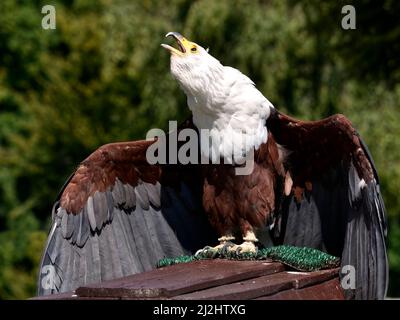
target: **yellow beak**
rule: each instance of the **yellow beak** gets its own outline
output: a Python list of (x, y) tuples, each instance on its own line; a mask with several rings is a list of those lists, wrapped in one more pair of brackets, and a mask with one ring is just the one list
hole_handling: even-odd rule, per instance
[(167, 37), (171, 36), (177, 40), (178, 48), (178, 49), (166, 44), (161, 44), (162, 47), (168, 50), (173, 54), (180, 56), (182, 56), (186, 53), (190, 51), (190, 47), (194, 44), (188, 40), (182, 36), (182, 35), (177, 32), (170, 32), (166, 34), (166, 38)]

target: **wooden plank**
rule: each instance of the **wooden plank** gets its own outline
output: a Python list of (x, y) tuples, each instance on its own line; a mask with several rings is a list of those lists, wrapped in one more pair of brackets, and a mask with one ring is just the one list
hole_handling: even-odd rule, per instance
[(311, 272), (303, 272), (287, 271), (287, 273), (296, 275), (300, 275), (294, 280), (293, 285), (293, 287), (296, 289), (302, 288), (307, 286), (328, 280), (338, 276), (339, 272), (339, 267), (334, 269), (323, 270)]
[(74, 292), (66, 292), (64, 293), (60, 293), (43, 296), (39, 296), (28, 299), (31, 300), (105, 300), (103, 299), (110, 300), (117, 300), (120, 298), (114, 297), (80, 297)]
[(202, 260), (183, 264), (179, 264), (142, 273), (115, 280), (106, 281), (98, 284), (81, 287), (76, 290), (76, 294), (80, 297), (104, 297), (135, 298), (170, 297), (217, 286), (280, 272), (284, 270), (284, 266), (279, 263), (260, 261), (234, 261), (217, 259), (215, 260)]
[(67, 292), (54, 294), (43, 296), (39, 296), (28, 299), (30, 300), (66, 300), (77, 299), (77, 296), (74, 291), (69, 291), (71, 292)]
[(303, 288), (299, 290), (293, 289), (282, 291), (272, 295), (256, 298), (256, 300), (343, 300), (345, 299), (342, 288), (341, 290), (339, 279), (335, 278), (322, 283), (316, 285)]
[(309, 285), (322, 282), (337, 276), (338, 270), (334, 269), (335, 270), (326, 270), (314, 272), (284, 272), (276, 273), (265, 276), (254, 278), (248, 280), (224, 285), (183, 295), (173, 297), (173, 299), (194, 300), (223, 300), (227, 299), (234, 300), (238, 300), (253, 299), (262, 296), (271, 295), (281, 291), (293, 288), (300, 288)]

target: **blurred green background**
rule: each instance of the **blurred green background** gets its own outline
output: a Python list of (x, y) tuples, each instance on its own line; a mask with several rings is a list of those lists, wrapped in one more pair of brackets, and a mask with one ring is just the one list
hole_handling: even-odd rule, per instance
[[(400, 2), (394, 0), (378, 1), (355, 1), (357, 30), (341, 29), (342, 6), (353, 2), (307, 0), (223, 1), (206, 0), (198, 1), (175, 0), (171, 1), (93, 0), (31, 1), (1, 0), (0, 5), (0, 299), (26, 298), (35, 294), (37, 269), (49, 226), (51, 207), (60, 187), (79, 162), (99, 146), (109, 142), (144, 138), (148, 129), (156, 127), (167, 128), (168, 119), (184, 119), (188, 114), (185, 97), (169, 73), (169, 54), (159, 46), (168, 31), (179, 31), (192, 40), (210, 49), (210, 53), (223, 63), (239, 69), (255, 81), (258, 87), (279, 110), (303, 119), (316, 119), (340, 112), (350, 118), (370, 147), (379, 172), (389, 220), (390, 296), (400, 296), (400, 16)], [(56, 30), (43, 30), (41, 9), (46, 3), (56, 6)]]

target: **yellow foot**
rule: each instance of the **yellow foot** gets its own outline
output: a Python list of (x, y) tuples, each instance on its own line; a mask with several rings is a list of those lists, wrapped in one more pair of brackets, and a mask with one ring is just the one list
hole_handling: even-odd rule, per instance
[(251, 253), (256, 254), (257, 252), (257, 248), (254, 242), (252, 241), (244, 241), (241, 245), (237, 245), (231, 246), (231, 247), (227, 249), (232, 252), (233, 251), (237, 253), (237, 254), (244, 253)]
[(198, 250), (195, 254), (195, 256), (197, 256), (202, 255), (200, 256), (211, 258), (215, 256), (224, 246), (223, 244), (220, 244), (214, 247), (208, 246), (207, 246), (202, 249)]
[(208, 246), (207, 246), (202, 249), (198, 250), (195, 254), (195, 256), (201, 255), (205, 255), (208, 257), (212, 257), (216, 255), (216, 254), (221, 251), (226, 249), (225, 248), (233, 246), (233, 245), (230, 241), (235, 239), (232, 235), (226, 235), (219, 238), (220, 244), (214, 247)]

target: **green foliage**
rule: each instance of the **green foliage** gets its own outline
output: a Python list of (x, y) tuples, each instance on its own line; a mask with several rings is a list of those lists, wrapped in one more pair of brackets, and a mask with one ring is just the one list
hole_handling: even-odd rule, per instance
[(57, 11), (57, 30), (41, 29), (41, 8), (47, 1), (25, 1), (1, 0), (0, 6), (0, 298), (24, 298), (34, 295), (37, 268), (49, 225), (51, 207), (59, 189), (77, 164), (99, 146), (109, 142), (144, 138), (148, 129), (156, 127), (167, 128), (168, 120), (182, 120), (188, 113), (184, 96), (169, 73), (169, 56), (160, 46), (167, 31), (180, 31), (189, 38), (209, 48), (211, 53), (225, 64), (238, 68), (253, 79), (261, 91), (281, 110), (301, 118), (315, 119), (340, 111), (353, 121), (370, 148), (381, 178), (381, 186), (389, 217), (389, 251), (391, 278), (390, 295), (400, 295), (400, 201), (397, 194), (400, 187), (400, 126), (399, 44), (400, 30), (398, 23), (399, 5), (391, 0), (377, 2), (365, 0), (355, 2), (357, 13), (357, 29), (345, 31), (340, 27), (342, 2), (323, 2), (315, 0), (289, 0), (247, 1), (243, 0), (201, 1), (175, 0), (167, 2), (152, 0), (139, 1), (123, 0), (112, 1), (68, 0), (53, 2)]

